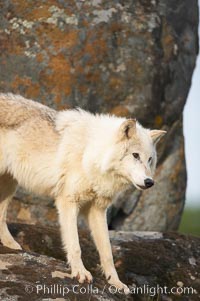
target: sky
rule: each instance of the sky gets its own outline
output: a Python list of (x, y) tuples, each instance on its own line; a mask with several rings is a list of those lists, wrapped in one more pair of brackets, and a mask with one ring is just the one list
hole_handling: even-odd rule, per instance
[[(200, 56), (198, 56), (194, 73), (193, 72), (192, 84), (185, 107), (184, 112), (184, 130), (185, 142), (186, 160), (188, 179), (186, 195), (186, 206), (196, 206), (200, 207)], [(200, 32), (200, 25), (199, 27), (199, 34)], [(200, 0), (199, 1), (199, 7), (200, 5)]]

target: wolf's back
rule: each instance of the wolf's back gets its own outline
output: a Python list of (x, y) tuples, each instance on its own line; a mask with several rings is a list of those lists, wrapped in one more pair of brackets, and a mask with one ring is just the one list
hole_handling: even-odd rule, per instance
[(18, 127), (28, 120), (32, 118), (39, 118), (44, 119), (50, 122), (54, 122), (56, 114), (56, 111), (52, 109), (37, 102), (35, 102), (31, 100), (23, 98), (22, 96), (10, 94), (0, 94), (0, 127), (3, 128), (9, 128), (9, 129)]

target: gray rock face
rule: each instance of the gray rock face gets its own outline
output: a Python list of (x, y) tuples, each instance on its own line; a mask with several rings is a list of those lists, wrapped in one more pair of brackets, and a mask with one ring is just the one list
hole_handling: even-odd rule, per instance
[(70, 271), (66, 264), (64, 255), (62, 251), (58, 231), (55, 227), (51, 228), (26, 225), (12, 224), (10, 227), (11, 232), (23, 247), (24, 251), (15, 251), (4, 247), (0, 244), (0, 300), (25, 301), (29, 300), (34, 301), (57, 300), (61, 301), (70, 300), (90, 300), (94, 301), (101, 300), (109, 301), (118, 300), (126, 300), (147, 301), (155, 299), (162, 301), (195, 301), (199, 300), (200, 294), (200, 265), (199, 261), (200, 249), (199, 238), (170, 233), (166, 234), (158, 233), (140, 232), (116, 232), (114, 231), (110, 233), (115, 264), (121, 280), (128, 284), (131, 290), (131, 294), (127, 296), (116, 291), (114, 287), (108, 285), (100, 270), (98, 255), (88, 233), (80, 230), (81, 243), (83, 254), (83, 260), (86, 266), (91, 272), (94, 278), (92, 285), (84, 284), (80, 284), (75, 280), (69, 278)]
[[(53, 0), (45, 2), (29, 2), (9, 0), (0, 2), (0, 91), (18, 93), (59, 109), (79, 106), (93, 112), (107, 112), (122, 116), (136, 117), (144, 126), (167, 129), (168, 133), (159, 148), (159, 164), (156, 176), (156, 185), (149, 191), (140, 194), (133, 189), (126, 194), (121, 194), (109, 214), (110, 227), (118, 229), (135, 229), (154, 230), (177, 229), (184, 204), (185, 195), (186, 177), (184, 153), (184, 143), (182, 131), (182, 112), (190, 86), (198, 48), (198, 13), (197, 0), (174, 0), (98, 1), (65, 1)], [(15, 217), (31, 223), (36, 222), (39, 216), (40, 222), (47, 223), (56, 221), (55, 212), (47, 205), (33, 204), (31, 199), (31, 209), (27, 209), (27, 199), (23, 193), (22, 198), (26, 200), (20, 205), (16, 203), (11, 219)], [(40, 212), (44, 212), (45, 216), (41, 219)]]

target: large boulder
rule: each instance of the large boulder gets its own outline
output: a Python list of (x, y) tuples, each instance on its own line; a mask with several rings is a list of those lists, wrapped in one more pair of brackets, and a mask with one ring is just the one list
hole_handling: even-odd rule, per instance
[(102, 300), (106, 301), (123, 300), (147, 301), (151, 300), (170, 301), (197, 301), (200, 297), (200, 264), (199, 260), (200, 256), (200, 239), (198, 238), (172, 233), (164, 234), (156, 232), (117, 232), (113, 231), (110, 233), (115, 264), (121, 280), (128, 284), (131, 290), (131, 294), (127, 296), (116, 291), (115, 287), (108, 285), (102, 274), (99, 264), (99, 259), (93, 243), (89, 237), (89, 233), (80, 230), (80, 238), (83, 254), (83, 259), (88, 269), (92, 272), (94, 279), (92, 285), (84, 284), (78, 284), (77, 281), (69, 278), (70, 271), (67, 266), (60, 242), (60, 237), (58, 229), (28, 225), (12, 224), (10, 227), (11, 232), (18, 241), (23, 247), (23, 251), (15, 251), (4, 247), (0, 244), (0, 300), (25, 301), (29, 300), (34, 301), (57, 300), (61, 301), (70, 300), (89, 300), (94, 301)]
[[(58, 109), (68, 108), (79, 106), (93, 112), (107, 112), (122, 116), (136, 117), (144, 126), (167, 129), (168, 133), (159, 148), (159, 164), (156, 174), (156, 186), (147, 192), (139, 193), (133, 188), (128, 193), (119, 195), (109, 213), (109, 223), (111, 228), (122, 229), (164, 230), (178, 228), (185, 198), (186, 174), (184, 152), (184, 141), (182, 131), (182, 112), (189, 90), (193, 71), (198, 50), (198, 11), (197, 0), (156, 0), (148, 1), (144, 0), (108, 1), (97, 0), (91, 1), (66, 1), (54, 0), (42, 2), (38, 1), (9, 0), (0, 2), (0, 91), (18, 93)], [(16, 202), (14, 213), (10, 214), (11, 218), (16, 217), (31, 223), (36, 221), (39, 212), (45, 212), (45, 218), (39, 218), (43, 223), (47, 223), (46, 215), (54, 224), (56, 215), (48, 201), (41, 205), (41, 201), (34, 205), (31, 198), (31, 209), (27, 209), (27, 196), (21, 193), (17, 196), (25, 201), (21, 204)]]

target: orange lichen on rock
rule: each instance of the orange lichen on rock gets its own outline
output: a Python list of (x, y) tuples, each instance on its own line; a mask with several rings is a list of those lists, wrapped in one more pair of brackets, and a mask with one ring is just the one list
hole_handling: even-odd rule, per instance
[(77, 36), (78, 34), (78, 30), (76, 29), (65, 31), (60, 30), (59, 28), (52, 24), (43, 24), (41, 23), (36, 30), (38, 38), (38, 41), (42, 48), (46, 49), (48, 52), (48, 47), (46, 47), (47, 43), (53, 47), (55, 51), (60, 51), (63, 49), (68, 49), (73, 47), (78, 43)]
[(62, 31), (57, 28), (54, 28), (54, 29), (49, 36), (51, 39), (52, 44), (56, 50), (59, 50), (63, 48), (68, 50), (77, 45), (78, 41), (77, 37), (78, 33), (78, 30), (74, 30), (74, 29), (67, 32)]
[(112, 109), (111, 109), (110, 113), (120, 117), (120, 116), (123, 117), (127, 117), (130, 113), (127, 108), (121, 105), (117, 106)]
[(29, 1), (25, 0), (12, 0), (12, 4), (14, 5), (15, 14), (21, 16), (23, 16), (30, 20), (34, 21), (40, 18), (45, 17), (51, 16), (51, 12), (49, 16), (48, 8), (49, 8), (52, 6), (61, 7), (61, 5), (59, 5), (59, 2), (55, 0), (50, 0), (46, 1), (46, 3), (37, 0), (31, 3)]
[(36, 58), (37, 62), (42, 63), (44, 59), (44, 55), (42, 53), (38, 53), (36, 56)]
[(177, 179), (181, 173), (181, 171), (183, 168), (183, 163), (181, 163), (185, 160), (184, 157), (184, 146), (182, 145), (179, 150), (179, 159), (173, 169), (173, 171), (170, 177), (170, 180), (176, 184), (177, 183)]
[(12, 3), (13, 4), (15, 9), (15, 13), (17, 13), (21, 15), (24, 12), (28, 12), (26, 11), (30, 8), (30, 4), (29, 1), (25, 0), (13, 0)]
[(51, 4), (50, 2), (52, 1), (48, 1), (47, 3), (44, 3), (39, 6), (34, 7), (31, 11), (27, 16), (28, 19), (34, 21), (49, 18), (47, 17), (51, 17), (51, 12), (49, 10), (50, 6), (54, 3)]
[(175, 43), (174, 38), (172, 34), (171, 29), (169, 26), (170, 25), (165, 23), (167, 22), (163, 21), (163, 27), (162, 38), (162, 42), (164, 53), (164, 57), (166, 61), (169, 61), (171, 58), (174, 48)]
[(11, 55), (15, 55), (15, 56), (24, 54), (25, 44), (25, 43), (22, 39), (20, 35), (20, 34), (15, 32), (15, 34), (7, 35), (9, 34), (4, 33), (1, 35), (0, 42), (0, 47), (1, 53), (5, 53), (5, 52), (10, 54)]
[(18, 91), (20, 91), (20, 89), (22, 86), (25, 92), (26, 97), (33, 98), (33, 99), (37, 97), (39, 97), (38, 96), (40, 92), (40, 87), (39, 83), (33, 83), (31, 79), (32, 78), (26, 77), (21, 77), (17, 75), (16, 75), (12, 83), (11, 84), (12, 89), (17, 92)]
[(91, 57), (92, 64), (99, 63), (101, 63), (107, 54), (109, 50), (107, 45), (107, 41), (106, 41), (104, 36), (105, 32), (103, 29), (99, 28), (98, 27), (94, 33), (94, 31), (90, 31), (87, 33), (86, 42), (82, 48), (82, 50), (79, 54), (80, 58), (83, 54), (89, 54)]
[(39, 96), (40, 92), (40, 87), (39, 83), (34, 83), (30, 82), (32, 83), (27, 87), (26, 92), (26, 93), (28, 96), (29, 97), (33, 99), (35, 99)]
[(109, 84), (111, 90), (114, 89), (118, 89), (123, 87), (123, 82), (121, 78), (117, 76), (112, 76), (110, 79), (108, 84)]
[(70, 64), (64, 56), (63, 54), (57, 54), (59, 55), (52, 56), (51, 60), (48, 66), (45, 71), (41, 72), (40, 77), (42, 81), (44, 86), (54, 94), (59, 96), (61, 92), (62, 93), (66, 95), (70, 95), (73, 81), (73, 76), (70, 72), (71, 65)]
[(162, 116), (158, 115), (155, 117), (155, 119), (154, 123), (156, 127), (161, 127), (163, 123), (163, 119)]

